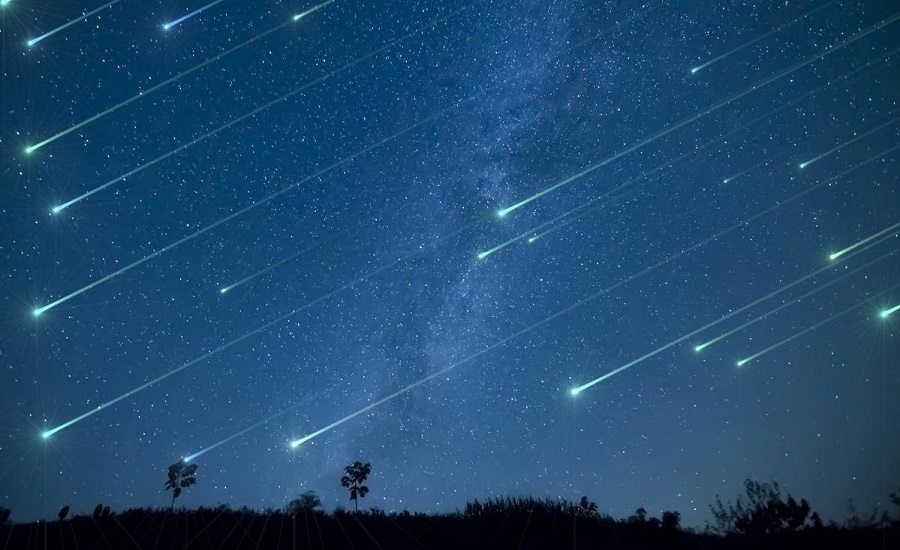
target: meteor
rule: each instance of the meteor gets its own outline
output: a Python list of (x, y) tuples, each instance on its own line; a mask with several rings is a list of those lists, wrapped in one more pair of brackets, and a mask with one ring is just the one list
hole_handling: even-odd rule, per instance
[[(853, 305), (815, 324), (792, 335), (756, 353), (738, 361), (736, 365), (740, 367), (790, 342), (815, 330), (860, 307), (870, 302), (870, 298)], [(900, 285), (896, 285), (885, 292), (895, 289)], [(885, 318), (884, 311), (880, 315)]]
[(11, 0), (0, 0), (0, 6), (5, 6), (11, 2)]
[(229, 341), (224, 344), (156, 377), (151, 380), (97, 406), (78, 416), (44, 432), (44, 437), (47, 438), (109, 407), (157, 384), (182, 371), (206, 360), (246, 340), (251, 337), (262, 333), (274, 326), (306, 310), (364, 282), (370, 278), (414, 257), (424, 254), (426, 250), (433, 248), (450, 239), (470, 229), (478, 224), (481, 220), (475, 219), (462, 227), (426, 245), (420, 246), (413, 251), (388, 262), (356, 279), (312, 300), (248, 332)]
[(784, 77), (821, 59), (828, 55), (861, 39), (900, 19), (900, 12), (875, 24), (845, 40), (828, 47), (813, 55), (734, 95), (670, 126), (633, 145), (626, 148), (546, 188), (539, 192), (508, 207), (499, 209), (496, 214), (501, 218), (514, 211), (587, 175), (608, 164), (682, 128)]
[(222, 2), (224, 0), (215, 0), (177, 19), (167, 23), (163, 24), (163, 30), (168, 30), (186, 20), (191, 18), (216, 5)]
[[(675, 259), (695, 250), (721, 237), (747, 225), (755, 220), (799, 199), (817, 189), (834, 182), (853, 171), (878, 159), (895, 150), (900, 149), (900, 144), (891, 148), (852, 167), (831, 178), (821, 181), (778, 202), (768, 208), (753, 215), (687, 248), (663, 261), (665, 263)], [(731, 317), (752, 307), (794, 285), (799, 281), (795, 282), (737, 309), (632, 361), (584, 384), (571, 389), (572, 394), (576, 395), (593, 386), (650, 358), (694, 336)], [(647, 269), (654, 269), (664, 264), (659, 263)]]
[[(568, 306), (450, 365), (416, 381), (328, 425), (290, 443), (291, 448), (295, 448), (363, 414), (416, 388), (429, 381), (446, 374), (458, 367), (475, 359), (576, 309), (614, 290), (715, 240), (804, 195), (819, 187), (827, 184), (891, 151), (900, 148), (899, 144), (891, 149), (835, 176), (796, 194), (712, 236), (702, 240), (643, 269), (603, 289), (588, 295)], [(589, 387), (616, 373), (637, 363), (633, 362), (629, 366), (623, 367), (590, 383), (571, 389), (569, 393), (573, 398)], [(720, 319), (726, 319), (782, 291), (784, 287), (740, 309), (725, 315)], [(700, 332), (699, 329), (677, 340), (681, 342)], [(661, 349), (643, 356), (647, 358), (663, 350)], [(663, 347), (667, 349), (676, 343), (671, 343)], [(703, 329), (711, 327), (716, 322), (706, 325)]]
[(406, 40), (448, 19), (466, 8), (460, 8), (400, 37), (389, 41), (380, 47), (321, 76), (246, 113), (235, 118), (220, 126), (169, 151), (66, 202), (52, 208), (52, 213), (55, 214), (113, 185), (205, 140), (218, 134), (222, 131), (248, 119), (273, 106), (287, 100), (312, 87), (327, 81), (340, 74)]
[(574, 222), (578, 218), (576, 218), (565, 222), (558, 225), (548, 230), (539, 233), (533, 236), (528, 239), (528, 243), (532, 243), (544, 237), (549, 234), (561, 229), (569, 225)]
[[(730, 336), (768, 317), (825, 289), (861, 271), (882, 260), (895, 254), (896, 250), (891, 252), (880, 257), (815, 288), (808, 292), (758, 316), (712, 339), (695, 346), (694, 350), (699, 353), (704, 349), (715, 343), (725, 339)], [(813, 273), (817, 274), (828, 268), (823, 268)], [(805, 280), (810, 276), (802, 278)]]
[(328, 0), (326, 1), (314, 6), (313, 7), (293, 16), (293, 21), (298, 21), (315, 12), (327, 6), (337, 0)]
[[(237, 51), (274, 33), (291, 24), (298, 19), (295, 18), (284, 22), (226, 50), (145, 90), (140, 91), (133, 96), (111, 107), (77, 123), (69, 128), (59, 132), (39, 142), (25, 147), (25, 153), (30, 154), (44, 146), (49, 144), (128, 105), (161, 89), (203, 68), (224, 58)], [(335, 1), (330, 0), (306, 11), (311, 13)]]
[(900, 116), (893, 119), (875, 128), (857, 136), (852, 139), (832, 148), (813, 158), (799, 164), (799, 168), (803, 169), (816, 162), (832, 154), (849, 145), (854, 143), (895, 123), (900, 120)]
[(239, 437), (280, 417), (304, 405), (313, 399), (309, 398), (301, 403), (296, 403), (287, 408), (277, 412), (270, 416), (247, 427), (215, 443), (192, 454), (188, 455), (183, 458), (183, 462), (191, 462), (203, 455)]
[(886, 234), (888, 234), (896, 230), (900, 229), (900, 222), (899, 222), (891, 226), (868, 237), (857, 242), (852, 245), (837, 252), (829, 255), (829, 260), (833, 261), (839, 258), (843, 255), (865, 244)]
[(727, 184), (759, 168), (766, 165), (776, 158), (783, 156), (788, 152), (786, 151), (780, 151), (753, 165), (727, 178), (723, 179), (723, 184)]
[(285, 194), (298, 188), (305, 183), (318, 178), (390, 142), (395, 140), (459, 107), (463, 101), (435, 113), (418, 121), (411, 125), (371, 145), (365, 147), (335, 162), (300, 180), (254, 202), (245, 207), (201, 228), (190, 234), (159, 249), (154, 252), (127, 265), (71, 293), (44, 306), (34, 309), (32, 313), (36, 318), (46, 311), (98, 286), (175, 248), (257, 207), (267, 203)]
[(888, 318), (890, 315), (899, 310), (900, 310), (900, 304), (897, 305), (888, 309), (882, 310), (880, 313), (880, 317), (884, 319)]
[(276, 262), (241, 279), (229, 285), (224, 286), (219, 289), (220, 294), (224, 294), (239, 286), (275, 269), (280, 266), (332, 240), (338, 236), (348, 231), (343, 229), (342, 231), (335, 233), (330, 236)]
[(693, 75), (707, 67), (724, 59), (741, 50), (753, 45), (766, 38), (784, 29), (798, 21), (826, 8), (836, 3), (836, 0), (832, 0), (819, 7), (798, 16), (788, 22), (765, 33), (700, 65), (694, 67), (690, 69), (690, 73)]
[[(86, 19), (95, 14), (120, 2), (122, 0), (114, 0), (86, 13), (81, 16), (66, 23), (35, 38), (27, 40), (26, 44), (29, 48), (35, 45), (45, 39), (73, 25)], [(9, 3), (9, 0), (2, 2), (5, 4)]]

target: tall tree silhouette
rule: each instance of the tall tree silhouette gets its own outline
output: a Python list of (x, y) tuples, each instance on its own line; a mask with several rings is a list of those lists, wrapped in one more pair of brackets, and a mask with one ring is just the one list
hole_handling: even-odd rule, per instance
[(180, 496), (183, 489), (195, 484), (196, 482), (196, 473), (198, 466), (195, 464), (187, 464), (182, 460), (179, 461), (169, 466), (168, 471), (168, 478), (165, 484), (166, 490), (172, 490), (172, 499), (171, 508), (174, 509), (174, 505), (176, 498)]
[(341, 478), (341, 485), (348, 488), (350, 493), (350, 499), (354, 501), (355, 505), (355, 510), (358, 511), (358, 498), (363, 497), (369, 492), (369, 488), (364, 484), (371, 472), (372, 467), (370, 463), (363, 464), (358, 461), (344, 468), (344, 474)]

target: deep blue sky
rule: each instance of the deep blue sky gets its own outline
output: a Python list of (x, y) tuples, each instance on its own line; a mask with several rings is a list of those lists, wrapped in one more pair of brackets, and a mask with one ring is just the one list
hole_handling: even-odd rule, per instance
[[(900, 124), (888, 124), (800, 171), (797, 165), (900, 116), (897, 48), (900, 22), (884, 27), (584, 176), (499, 220), (495, 213), (894, 15), (893, 2), (836, 2), (791, 24), (796, 17), (825, 2), (722, 2), (454, 1), (338, 1), (26, 156), (23, 149), (291, 18), (312, 3), (228, 0), (164, 33), (160, 26), (204, 4), (202, 0), (125, 0), (27, 49), (23, 43), (98, 6), (100, 0), (13, 1), (0, 11), (0, 368), (0, 502), (19, 520), (51, 516), (65, 503), (82, 513), (100, 501), (118, 508), (168, 503), (162, 488), (166, 466), (294, 405), (288, 412), (197, 458), (200, 480), (179, 502), (279, 507), (303, 490), (317, 490), (330, 508), (347, 498), (338, 482), (343, 466), (357, 459), (375, 464), (366, 504), (392, 510), (450, 511), (472, 498), (504, 494), (593, 499), (610, 514), (678, 509), (689, 524), (702, 524), (716, 495), (733, 499), (745, 477), (779, 481), (829, 518), (846, 517), (850, 498), (860, 510), (883, 504), (900, 483), (898, 317), (879, 319), (878, 310), (900, 303), (900, 240), (892, 234), (844, 262), (572, 397), (567, 392), (828, 264), (827, 255), (900, 221), (900, 177), (896, 151), (858, 166), (898, 144)], [(35, 317), (31, 312), (423, 119), (453, 106), (438, 118)], [(292, 450), (287, 444), (512, 335), (591, 294), (625, 280), (620, 286)], [(328, 298), (43, 440), (40, 434), (318, 298)], [(480, 261), (475, 256), (648, 171), (652, 172), (535, 243), (519, 241)], [(419, 28), (421, 32), (227, 129), (221, 125)], [(873, 263), (696, 355), (693, 346), (868, 264)], [(49, 209), (212, 131), (211, 136), (52, 216)], [(821, 181), (849, 173), (698, 248), (691, 247)], [(856, 304), (863, 305), (743, 366), (734, 363)], [(314, 245), (318, 246), (223, 295), (218, 289)], [(692, 75), (690, 69), (783, 25), (779, 31)], [(745, 123), (784, 105), (754, 125)], [(725, 185), (722, 179), (756, 167)]]

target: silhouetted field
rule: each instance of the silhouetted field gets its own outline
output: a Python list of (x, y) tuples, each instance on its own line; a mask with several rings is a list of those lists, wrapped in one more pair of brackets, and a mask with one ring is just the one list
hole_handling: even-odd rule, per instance
[(403, 513), (388, 514), (375, 510), (354, 513), (338, 511), (332, 514), (302, 509), (293, 513), (234, 510), (224, 506), (192, 510), (134, 509), (115, 514), (101, 508), (92, 516), (77, 516), (67, 520), (0, 526), (0, 542), (8, 549), (78, 549), (253, 548), (356, 549), (379, 548), (475, 549), (500, 548), (545, 549), (568, 548), (684, 548), (701, 549), (786, 548), (835, 549), (900, 548), (900, 530), (896, 522), (885, 521), (878, 526), (845, 527), (834, 524), (771, 529), (771, 525), (759, 533), (729, 534), (700, 533), (678, 527), (678, 515), (669, 511), (662, 521), (648, 516), (640, 509), (630, 518), (618, 520), (597, 513), (591, 503), (576, 504), (530, 499), (495, 499), (484, 503), (474, 502), (458, 513), (435, 515)]

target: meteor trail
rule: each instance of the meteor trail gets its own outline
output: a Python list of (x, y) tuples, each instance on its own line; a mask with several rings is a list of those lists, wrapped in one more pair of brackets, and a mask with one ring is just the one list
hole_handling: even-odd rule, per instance
[(845, 40), (826, 48), (815, 54), (732, 96), (674, 124), (629, 147), (622, 150), (546, 188), (541, 191), (506, 208), (502, 208), (497, 211), (498, 217), (503, 217), (514, 211), (604, 166), (686, 126), (705, 116), (713, 113), (735, 101), (823, 58), (828, 55), (861, 39), (900, 19), (900, 12), (875, 24)]
[[(866, 304), (870, 301), (871, 297), (859, 303), (853, 305), (815, 324), (792, 335), (756, 353), (736, 362), (739, 368), (750, 362), (800, 337), (809, 333)], [(885, 293), (897, 288), (898, 284), (883, 292)], [(880, 316), (884, 317), (883, 311)]]
[(52, 429), (43, 432), (42, 436), (47, 439), (56, 433), (148, 388), (184, 370), (208, 359), (251, 337), (262, 333), (274, 326), (346, 290), (350, 289), (374, 276), (387, 270), (399, 264), (422, 254), (427, 250), (436, 246), (470, 229), (481, 222), (477, 218), (462, 227), (426, 245), (421, 246), (403, 256), (388, 262), (350, 282), (345, 284), (254, 329), (204, 354), (160, 375), (153, 379), (132, 389), (127, 392), (104, 403)]
[(789, 151), (780, 151), (753, 165), (727, 178), (723, 179), (722, 183), (727, 184), (761, 167), (766, 165), (777, 158), (785, 155)]
[[(85, 13), (81, 16), (66, 23), (33, 39), (29, 39), (26, 43), (28, 47), (31, 47), (45, 39), (95, 14), (120, 2), (122, 0), (113, 0), (89, 12)], [(4, 5), (9, 2), (9, 0), (5, 0)]]
[[(643, 269), (601, 290), (586, 296), (572, 304), (498, 341), (467, 357), (414, 382), (371, 404), (303, 437), (290, 442), (291, 447), (296, 448), (304, 443), (349, 421), (379, 406), (400, 396), (433, 379), (443, 375), (460, 366), (527, 333), (604, 295), (723, 236), (795, 200), (817, 188), (827, 184), (876, 159), (900, 147), (900, 145), (886, 151), (877, 157), (873, 157), (843, 172), (837, 176), (821, 182), (782, 201), (712, 236), (702, 240)], [(585, 385), (570, 389), (571, 396), (576, 396), (583, 390), (637, 363), (632, 363)], [(800, 282), (797, 281), (724, 316), (720, 320), (726, 319)], [(700, 332), (697, 330), (645, 356), (647, 358)], [(705, 325), (704, 329), (711, 327), (716, 322)]]
[[(776, 203), (772, 206), (749, 217), (687, 248), (663, 261), (667, 263), (725, 235), (745, 226), (759, 218), (772, 212), (794, 201), (823, 186), (831, 183), (859, 168), (874, 161), (895, 150), (900, 149), (899, 144), (848, 169), (833, 177), (815, 184), (791, 196)], [(748, 309), (800, 282), (796, 281), (729, 313), (642, 356), (626, 364), (571, 390), (572, 395), (578, 395), (583, 391), (664, 351), (735, 315)], [(655, 269), (664, 264), (661, 262), (647, 269)], [(813, 275), (807, 275), (803, 280)]]
[(576, 218), (565, 222), (533, 236), (528, 239), (528, 243), (532, 243), (544, 237), (549, 234), (561, 229), (569, 225), (574, 222), (578, 218)]
[(224, 294), (243, 284), (271, 271), (284, 264), (320, 246), (346, 232), (348, 230), (343, 230), (313, 244), (270, 265), (247, 276), (229, 285), (224, 286), (219, 289), (220, 294)]
[(63, 297), (44, 306), (37, 308), (32, 312), (34, 316), (39, 316), (44, 312), (73, 298), (134, 268), (239, 216), (284, 194), (297, 188), (308, 181), (316, 179), (414, 130), (419, 127), (432, 121), (457, 108), (464, 100), (452, 106), (437, 112), (371, 145), (365, 147), (342, 159), (335, 162), (300, 180), (254, 202), (245, 207), (153, 252)]
[(460, 8), (398, 38), (393, 39), (378, 48), (323, 75), (246, 113), (235, 118), (226, 123), (147, 162), (76, 197), (52, 208), (52, 213), (55, 214), (107, 188), (211, 137), (243, 121), (316, 85), (320, 84), (410, 38), (450, 18), (466, 8)]
[(293, 16), (293, 21), (298, 21), (311, 14), (327, 6), (337, 0), (328, 0), (326, 1), (314, 6), (313, 7)]
[(895, 224), (868, 237), (857, 242), (852, 245), (837, 252), (829, 255), (829, 259), (833, 261), (839, 258), (843, 255), (883, 235), (888, 234), (900, 228), (900, 222)]
[(900, 310), (900, 304), (897, 305), (892, 307), (888, 309), (882, 310), (880, 313), (880, 317), (885, 319), (889, 317), (890, 315), (899, 310)]
[(201, 450), (182, 458), (184, 462), (191, 462), (202, 455), (219, 447), (251, 431), (272, 421), (279, 417), (304, 405), (313, 399), (309, 398), (300, 403), (296, 403), (287, 408), (277, 412), (270, 416), (247, 427)]
[[(700, 352), (711, 345), (747, 328), (755, 323), (768, 317), (825, 289), (857, 273), (886, 258), (894, 255), (897, 251), (892, 251), (882, 256), (817, 287), (808, 292), (758, 316), (714, 338), (696, 346), (693, 350)], [(822, 270), (818, 270), (815, 274)]]
[(796, 22), (828, 7), (835, 4), (836, 0), (832, 0), (819, 7), (798, 16), (786, 23), (763, 34), (739, 46), (700, 65), (691, 68), (690, 72), (692, 75), (709, 66), (728, 57), (733, 54), (758, 42), (782, 30)]
[(168, 30), (186, 20), (191, 18), (216, 5), (222, 2), (224, 0), (214, 0), (214, 1), (195, 10), (177, 19), (164, 24), (162, 26), (164, 30)]
[(816, 162), (836, 152), (845, 147), (881, 130), (886, 127), (892, 125), (898, 121), (900, 117), (897, 117), (875, 128), (857, 136), (852, 139), (832, 148), (813, 158), (799, 164), (799, 168), (803, 169)]
[[(237, 51), (272, 34), (299, 19), (295, 15), (293, 19), (286, 21), (212, 57), (149, 88), (141, 91), (129, 98), (107, 109), (77, 123), (71, 127), (39, 142), (25, 147), (25, 153), (30, 154), (38, 149), (55, 141), (130, 104), (159, 90)], [(312, 8), (304, 13), (309, 14), (331, 3), (336, 0), (330, 0)]]

